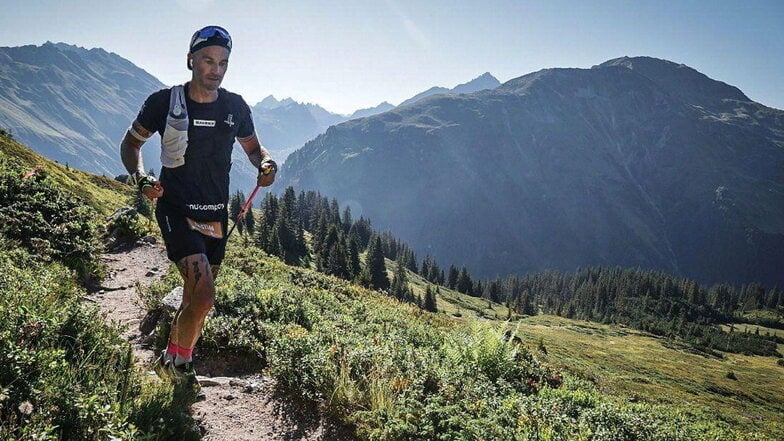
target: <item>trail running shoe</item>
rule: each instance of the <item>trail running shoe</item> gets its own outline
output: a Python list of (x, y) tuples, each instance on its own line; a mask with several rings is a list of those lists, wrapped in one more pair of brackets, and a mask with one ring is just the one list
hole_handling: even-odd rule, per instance
[(161, 355), (154, 363), (154, 369), (157, 375), (163, 379), (169, 379), (178, 387), (182, 387), (191, 390), (193, 393), (195, 401), (203, 401), (206, 397), (198, 381), (192, 362), (188, 362), (178, 366), (175, 365), (173, 359), (166, 354), (165, 349)]
[(172, 379), (173, 358), (165, 352), (167, 350), (163, 350), (158, 358), (154, 362), (152, 367), (157, 375), (162, 379)]

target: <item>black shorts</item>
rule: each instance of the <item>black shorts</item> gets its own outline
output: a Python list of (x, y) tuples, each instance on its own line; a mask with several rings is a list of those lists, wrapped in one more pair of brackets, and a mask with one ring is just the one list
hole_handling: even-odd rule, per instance
[[(225, 256), (226, 240), (209, 237), (191, 229), (186, 220), (185, 216), (172, 209), (165, 204), (157, 203), (155, 212), (157, 221), (163, 237), (169, 259), (175, 263), (190, 255), (199, 254), (205, 254), (211, 265), (219, 265)], [(227, 214), (222, 222), (224, 234), (226, 233), (227, 219)]]

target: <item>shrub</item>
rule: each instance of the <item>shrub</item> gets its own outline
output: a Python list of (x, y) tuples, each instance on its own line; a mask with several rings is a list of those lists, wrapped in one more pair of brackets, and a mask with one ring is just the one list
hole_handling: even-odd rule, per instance
[(47, 179), (44, 171), (40, 170), (25, 179), (20, 171), (7, 168), (1, 163), (3, 170), (0, 174), (0, 234), (6, 247), (20, 246), (43, 259), (60, 261), (77, 272), (82, 280), (102, 275), (102, 268), (98, 259), (102, 249), (98, 239), (97, 213), (77, 198), (62, 190)]
[(82, 440), (129, 439), (165, 439), (176, 436), (194, 440), (198, 436), (190, 431), (193, 421), (181, 411), (184, 397), (172, 394), (171, 386), (145, 379), (144, 374), (136, 370), (131, 349), (118, 330), (105, 325), (97, 309), (84, 305), (72, 271), (57, 263), (42, 264), (39, 257), (20, 250), (0, 254), (0, 377), (0, 439)]
[(151, 230), (147, 227), (148, 221), (139, 214), (136, 209), (126, 208), (120, 210), (111, 217), (107, 228), (109, 232), (109, 236), (116, 242), (123, 243), (133, 243), (138, 239), (148, 234)]

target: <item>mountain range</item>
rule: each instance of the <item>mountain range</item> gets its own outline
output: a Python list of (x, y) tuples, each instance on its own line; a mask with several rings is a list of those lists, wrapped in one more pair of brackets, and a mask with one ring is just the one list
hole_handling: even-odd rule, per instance
[(354, 205), (354, 215), (364, 214), (413, 245), (419, 253), (432, 255), (441, 262), (467, 266), (476, 274), (487, 277), (552, 269), (569, 270), (590, 265), (612, 265), (658, 269), (708, 282), (784, 284), (784, 139), (784, 112), (752, 101), (737, 88), (712, 79), (686, 65), (645, 57), (623, 57), (586, 69), (546, 69), (511, 80), (494, 89), (460, 95), (438, 95), (377, 115), (338, 124), (290, 155), (280, 174), (281, 187), (316, 190)]
[[(119, 142), (148, 95), (164, 86), (160, 81), (122, 57), (101, 49), (87, 49), (65, 44), (48, 42), (42, 46), (0, 47), (0, 125), (11, 131), (15, 137), (49, 158), (86, 171), (114, 176), (124, 171), (120, 162), (118, 150)], [(146, 167), (160, 168), (159, 153), (146, 148), (143, 152)]]
[[(252, 107), (254, 122), (265, 146), (279, 158), (281, 162), (292, 152), (320, 134), (325, 132), (330, 126), (354, 119), (371, 116), (394, 109), (394, 105), (384, 102), (374, 107), (358, 110), (350, 115), (343, 115), (330, 112), (316, 104), (298, 102), (290, 98), (279, 100), (270, 95)], [(450, 89), (442, 87), (433, 87), (402, 102), (399, 106), (407, 105), (436, 94), (450, 94), (469, 93), (497, 87), (501, 83), (489, 73), (484, 73), (479, 77)]]
[[(125, 172), (118, 154), (119, 141), (149, 94), (166, 86), (150, 74), (118, 55), (101, 49), (87, 49), (63, 43), (48, 42), (41, 46), (0, 47), (0, 126), (9, 131), (18, 139), (49, 158), (89, 172), (115, 176)], [(279, 101), (271, 95), (252, 107), (254, 122), (262, 142), (280, 163), (292, 152), (333, 125), (350, 119), (373, 115), (395, 107), (385, 102), (373, 108), (357, 110), (353, 115), (341, 115), (330, 112), (316, 104), (300, 103), (288, 98)], [(248, 189), (255, 185), (256, 171), (238, 147), (233, 154), (232, 189)], [(159, 139), (154, 136), (142, 150), (146, 169), (160, 170)], [(475, 91), (499, 83), (490, 74), (456, 87), (463, 91)], [(451, 93), (455, 90), (443, 89)]]

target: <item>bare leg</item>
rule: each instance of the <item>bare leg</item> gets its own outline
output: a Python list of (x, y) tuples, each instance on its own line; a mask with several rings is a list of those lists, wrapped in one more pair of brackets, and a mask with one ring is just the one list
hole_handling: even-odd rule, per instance
[(177, 264), (184, 281), (182, 302), (172, 322), (170, 337), (170, 342), (184, 348), (193, 348), (199, 338), (206, 316), (214, 304), (215, 292), (213, 272), (205, 254), (197, 254), (187, 256)]

